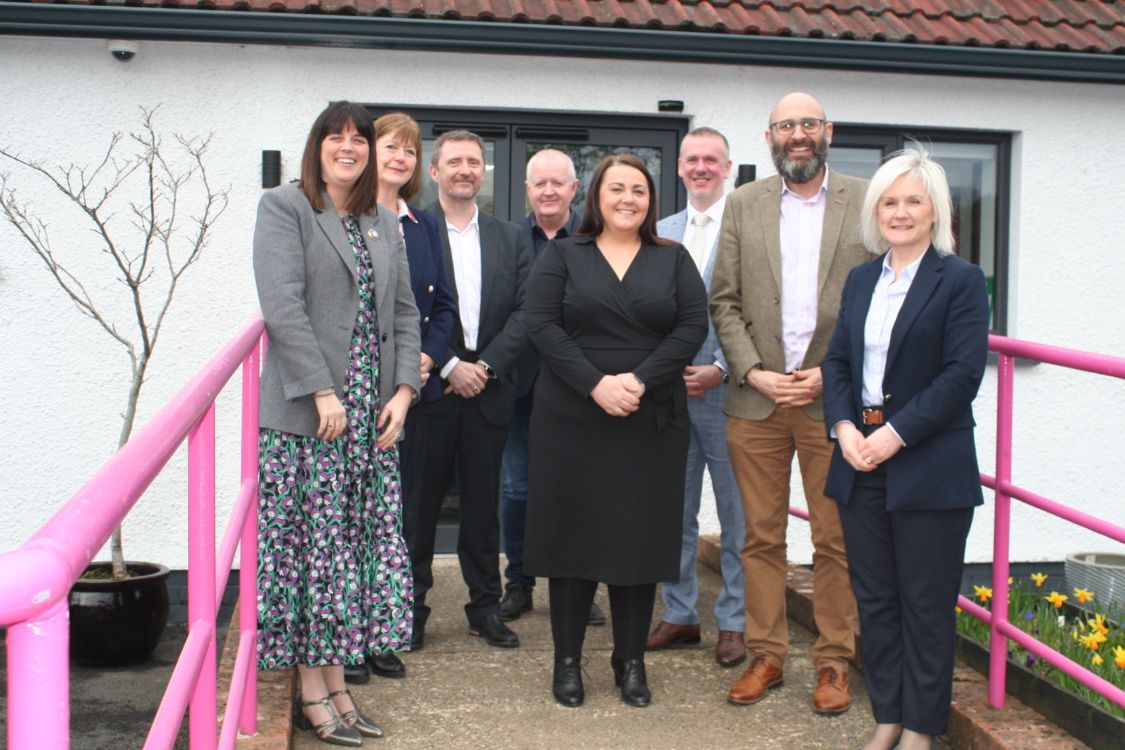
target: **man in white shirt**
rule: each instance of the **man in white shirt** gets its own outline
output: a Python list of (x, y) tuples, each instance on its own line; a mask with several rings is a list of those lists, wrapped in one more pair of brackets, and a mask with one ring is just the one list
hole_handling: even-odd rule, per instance
[[(744, 579), (740, 553), (744, 537), (744, 512), (726, 446), (727, 418), (723, 411), (728, 379), (726, 362), (712, 326), (693, 362), (684, 370), (691, 430), (685, 489), (684, 513), (679, 580), (664, 582), (661, 587), (664, 609), (660, 622), (650, 635), (645, 647), (649, 651), (698, 644), (701, 640), (700, 618), (696, 606), (698, 594), (697, 561), (700, 505), (704, 471), (709, 471), (721, 533), (721, 571), (724, 585), (713, 607), (718, 634), (714, 653), (716, 662), (723, 667), (733, 667), (745, 660), (744, 631), (745, 624)], [(681, 144), (677, 170), (688, 194), (688, 205), (684, 210), (657, 222), (658, 235), (682, 242), (691, 255), (706, 284), (710, 285), (726, 197), (725, 185), (731, 170), (728, 140), (713, 128), (701, 127), (688, 132)]]
[(429, 172), (438, 187), (439, 201), (429, 208), (446, 231), (442, 233), (446, 274), (458, 309), (445, 358), (435, 364), (443, 383), (443, 397), (429, 406), (425, 418), (426, 443), (417, 536), (409, 541), (415, 585), (413, 649), (421, 647), (430, 610), (424, 600), (433, 583), (432, 564), (435, 531), (442, 502), (451, 485), (455, 465), (458, 469), (459, 509), (458, 555), (470, 598), (465, 607), (470, 633), (497, 647), (518, 647), (518, 636), (500, 621), (500, 595), (498, 506), (501, 457), (515, 405), (519, 356), (528, 344), (523, 317), (523, 292), (529, 264), (526, 242), (520, 227), (480, 212), (476, 200), (485, 176), (485, 143), (480, 137), (466, 130), (447, 131), (436, 140)]
[(819, 634), (812, 651), (818, 677), (811, 704), (816, 713), (837, 714), (851, 706), (847, 663), (854, 658), (856, 617), (837, 506), (822, 494), (833, 448), (825, 437), (820, 366), (837, 318), (843, 286), (850, 269), (870, 258), (862, 242), (859, 212), (867, 182), (828, 170), (827, 155), (833, 129), (818, 101), (805, 93), (790, 93), (774, 105), (765, 136), (779, 175), (743, 186), (730, 195), (724, 215), (710, 294), (712, 319), (735, 386), (727, 391), (728, 449), (742, 495), (746, 527), (742, 556), (746, 590), (746, 644), (752, 658), (747, 670), (730, 688), (727, 701), (740, 705), (754, 704), (782, 682), (788, 635), (785, 607), (787, 514), (792, 460), (796, 452), (802, 475), (814, 547), (814, 616)]

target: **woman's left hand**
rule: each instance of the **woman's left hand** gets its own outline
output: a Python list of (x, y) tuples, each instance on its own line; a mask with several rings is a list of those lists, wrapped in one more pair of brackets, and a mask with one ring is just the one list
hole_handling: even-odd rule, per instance
[(401, 434), (412, 397), (412, 390), (408, 385), (399, 385), (395, 393), (379, 413), (376, 423), (376, 429), (378, 433), (377, 444), (378, 450), (386, 450), (393, 446)]
[(860, 455), (872, 465), (880, 465), (895, 455), (902, 448), (902, 443), (896, 435), (888, 426), (884, 425), (876, 430), (866, 438), (860, 450)]

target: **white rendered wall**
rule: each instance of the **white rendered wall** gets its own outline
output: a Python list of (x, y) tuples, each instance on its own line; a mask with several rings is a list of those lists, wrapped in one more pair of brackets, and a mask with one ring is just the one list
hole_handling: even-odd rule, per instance
[[(713, 125), (730, 137), (735, 163), (757, 163), (760, 177), (773, 172), (762, 135), (770, 106), (785, 92), (800, 88), (816, 95), (835, 121), (1014, 131), (1009, 332), (1024, 338), (1125, 356), (1125, 317), (1121, 312), (1125, 143), (1098, 125), (1125, 121), (1125, 95), (1113, 86), (807, 70), (567, 59), (177, 43), (143, 43), (136, 59), (124, 65), (111, 59), (102, 41), (2, 38), (0, 42), (0, 145), (52, 162), (93, 161), (112, 131), (136, 128), (139, 107), (160, 104), (159, 124), (185, 134), (214, 133), (209, 162), (215, 183), (232, 185), (231, 203), (201, 261), (186, 276), (154, 360), (139, 415), (140, 424), (181, 387), (201, 363), (253, 316), (257, 307), (249, 259), (263, 148), (283, 151), (283, 180), (295, 177), (303, 142), (314, 117), (329, 100), (635, 113), (654, 113), (658, 99), (682, 99), (694, 125)], [(127, 383), (125, 353), (66, 299), (9, 225), (0, 225), (0, 450), (5, 470), (0, 489), (0, 551), (19, 546), (113, 452)], [(1125, 383), (1038, 366), (1017, 372), (1015, 481), (1121, 524), (1125, 507), (1118, 479), (1125, 408)], [(169, 475), (154, 484), (126, 526), (127, 552), (132, 559), (155, 559), (181, 569), (186, 563), (183, 450)], [(1119, 546), (1028, 508), (1014, 512), (1012, 555), (1014, 560), (1059, 560), (1071, 551)], [(220, 519), (230, 508), (237, 469), (237, 399), (220, 400), (219, 429), (230, 437), (220, 445)], [(981, 467), (991, 474), (994, 458), (995, 370), (991, 367), (976, 406)], [(0, 165), (38, 211), (59, 205), (52, 191), (9, 162)], [(973, 562), (991, 559), (991, 496), (974, 524), (967, 557)], [(806, 528), (795, 520), (790, 533), (790, 558), (805, 563), (812, 557)], [(53, 236), (60, 245), (79, 240), (70, 218), (51, 212)], [(707, 501), (701, 519), (705, 532), (718, 530), (713, 508)], [(114, 283), (103, 275), (93, 288), (112, 292)], [(799, 485), (794, 485), (795, 503), (804, 504)]]

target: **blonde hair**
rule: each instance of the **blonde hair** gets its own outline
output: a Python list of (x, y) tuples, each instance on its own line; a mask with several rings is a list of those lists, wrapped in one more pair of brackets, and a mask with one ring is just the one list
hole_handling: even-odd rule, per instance
[(931, 242), (939, 254), (948, 255), (954, 253), (955, 243), (952, 228), (952, 201), (945, 170), (919, 145), (893, 153), (877, 171), (871, 180), (865, 195), (861, 211), (863, 240), (870, 253), (877, 254), (884, 252), (887, 244), (879, 230), (877, 215), (878, 202), (893, 182), (904, 174), (920, 179), (933, 208), (934, 220), (931, 232)]

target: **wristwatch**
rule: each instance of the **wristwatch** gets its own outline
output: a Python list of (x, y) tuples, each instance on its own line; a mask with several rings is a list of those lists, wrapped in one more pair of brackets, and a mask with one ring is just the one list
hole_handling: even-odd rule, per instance
[(489, 365), (486, 362), (477, 360), (482, 366), (486, 373), (489, 378), (496, 378), (497, 376), (495, 370)]

